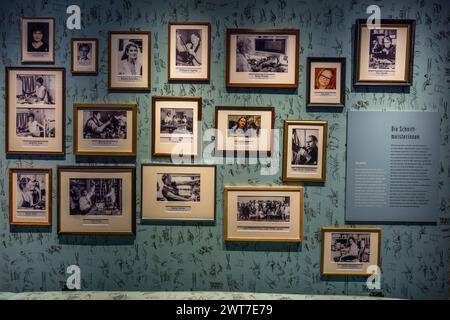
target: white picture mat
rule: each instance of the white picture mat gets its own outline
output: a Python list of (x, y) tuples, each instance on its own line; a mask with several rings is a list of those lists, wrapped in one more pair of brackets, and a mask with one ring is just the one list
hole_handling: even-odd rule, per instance
[[(72, 42), (73, 60), (74, 71), (79, 72), (95, 72), (96, 70), (97, 57), (96, 54), (97, 54), (96, 41), (90, 40), (76, 40)], [(92, 61), (91, 65), (86, 66), (78, 64), (78, 45), (81, 43), (87, 43), (91, 44), (91, 50), (89, 53)]]
[[(55, 28), (53, 19), (37, 18), (36, 19), (30, 18), (25, 18), (27, 19), (22, 18), (21, 23), (21, 44), (22, 62), (28, 61), (37, 62), (50, 62), (54, 61), (54, 46)], [(49, 50), (47, 54), (44, 54), (40, 57), (36, 56), (32, 56), (27, 50), (28, 40), (28, 29), (27, 27), (28, 23), (35, 23), (33, 22), (40, 23), (49, 23), (49, 39), (47, 39), (48, 43)]]
[[(310, 103), (327, 103), (340, 104), (341, 100), (341, 82), (342, 72), (341, 70), (342, 64), (338, 62), (337, 63), (331, 62), (311, 62), (310, 71), (311, 69), (310, 78)], [(315, 89), (315, 70), (323, 68), (336, 68), (336, 76), (335, 74), (336, 80), (336, 89)], [(333, 92), (336, 94), (332, 96), (317, 96), (314, 94), (320, 92)]]

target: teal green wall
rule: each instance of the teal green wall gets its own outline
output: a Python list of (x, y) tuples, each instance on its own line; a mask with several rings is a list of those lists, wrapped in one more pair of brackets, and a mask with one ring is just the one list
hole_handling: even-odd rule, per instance
[[(67, 278), (65, 270), (68, 265), (77, 264), (81, 267), (83, 290), (210, 290), (326, 294), (368, 294), (364, 279), (353, 277), (320, 277), (320, 227), (325, 226), (344, 226), (346, 118), (346, 110), (397, 110), (441, 111), (442, 115), (439, 187), (440, 218), (450, 218), (450, 162), (449, 135), (450, 127), (448, 103), (450, 81), (449, 64), (450, 11), (446, 0), (418, 1), (333, 1), (329, 0), (299, 1), (211, 0), (182, 1), (143, 0), (139, 1), (22, 0), (2, 3), (0, 14), (0, 38), (1, 56), (0, 79), (4, 79), (4, 66), (20, 66), (19, 16), (56, 16), (56, 66), (65, 67), (67, 72), (66, 89), (67, 154), (64, 158), (13, 156), (4, 156), (4, 139), (0, 139), (0, 291), (24, 291), (61, 290)], [(203, 97), (203, 129), (213, 128), (215, 105), (273, 105), (276, 110), (276, 127), (281, 129), (284, 119), (319, 119), (329, 121), (327, 180), (324, 185), (305, 184), (303, 223), (304, 241), (300, 244), (225, 244), (223, 240), (223, 202), (222, 191), (224, 185), (281, 185), (281, 162), (277, 175), (259, 176), (259, 165), (220, 165), (217, 171), (217, 211), (215, 224), (174, 223), (142, 224), (138, 218), (136, 238), (56, 236), (56, 223), (50, 228), (10, 227), (8, 223), (8, 189), (7, 171), (9, 167), (39, 165), (51, 166), (77, 164), (129, 163), (124, 159), (94, 158), (75, 158), (72, 153), (72, 106), (73, 102), (120, 103), (138, 103), (138, 172), (142, 163), (167, 161), (150, 157), (150, 136), (151, 95), (191, 95)], [(382, 225), (382, 289), (387, 297), (418, 298), (446, 298), (448, 293), (448, 251), (450, 239), (449, 226), (439, 222), (435, 225)], [(300, 84), (297, 92), (281, 92), (274, 90), (227, 90), (224, 85), (225, 29), (235, 27), (300, 28)], [(356, 91), (351, 86), (353, 26), (356, 19), (366, 17), (366, 6), (377, 3), (382, 8), (382, 18), (417, 19), (413, 87), (404, 89), (381, 88)], [(107, 93), (107, 32), (137, 28), (152, 31), (152, 94)], [(167, 21), (211, 21), (212, 30), (211, 79), (209, 84), (167, 84)], [(305, 108), (305, 65), (307, 56), (338, 56), (347, 58), (346, 106), (342, 112), (307, 112)], [(98, 76), (70, 76), (70, 37), (99, 37), (100, 51), (100, 71)], [(77, 3), (82, 9), (82, 30), (65, 30), (66, 6)], [(0, 127), (4, 128), (4, 99), (0, 99)], [(140, 201), (140, 181), (138, 177), (137, 199), (138, 209)], [(56, 188), (53, 189), (53, 202), (56, 208)], [(2, 81), (0, 91), (4, 95), (5, 85)], [(52, 218), (56, 222), (56, 209)]]

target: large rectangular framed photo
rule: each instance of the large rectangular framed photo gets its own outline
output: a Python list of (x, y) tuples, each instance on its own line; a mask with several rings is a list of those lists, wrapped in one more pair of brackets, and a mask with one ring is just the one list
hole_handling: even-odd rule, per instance
[(354, 39), (356, 41), (354, 86), (375, 86), (379, 85), (404, 86), (408, 86), (412, 85), (413, 73), (414, 42), (415, 30), (415, 20), (405, 20), (381, 19), (379, 28), (369, 27), (365, 19), (357, 19), (355, 27), (356, 34)]
[(79, 74), (94, 75), (98, 73), (98, 66), (99, 54), (98, 39), (92, 38), (72, 38), (71, 43), (71, 70), (72, 74)]
[(10, 67), (6, 67), (6, 126), (6, 153), (11, 154), (41, 154), (64, 155), (65, 151), (65, 68), (59, 68)]
[(211, 36), (210, 32), (211, 28), (210, 23), (201, 23), (187, 22), (183, 23), (177, 22), (170, 22), (168, 32), (169, 38), (168, 78), (169, 81), (209, 81), (210, 77), (210, 48)]
[(294, 88), (298, 88), (299, 52), (299, 29), (227, 29), (226, 84), (227, 87), (249, 87)]
[(108, 77), (108, 89), (111, 91), (150, 91), (151, 85), (151, 32), (130, 32), (125, 31), (123, 32), (109, 32), (108, 37), (109, 42)]
[(283, 181), (324, 182), (326, 178), (327, 142), (327, 137), (328, 121), (294, 120), (286, 120), (284, 126), (283, 161)]
[(9, 168), (9, 222), (13, 225), (36, 225), (47, 226), (51, 225), (52, 217), (52, 168), (42, 168), (35, 167), (31, 168)]
[(261, 186), (224, 186), (224, 233), (226, 241), (298, 242), (302, 242), (302, 218), (303, 196), (303, 187), (297, 186), (273, 186), (269, 187)]
[(147, 220), (170, 220), (193, 221), (214, 221), (215, 217), (215, 187), (216, 167), (213, 165), (188, 165), (142, 164), (142, 200), (141, 207), (142, 219)]
[(381, 228), (351, 228), (329, 227), (324, 227), (322, 230), (322, 252), (321, 275), (343, 275), (368, 276), (373, 274), (373, 270), (377, 270), (368, 267), (374, 266), (381, 267)]
[(29, 17), (21, 17), (21, 63), (44, 63), (51, 64), (55, 63), (55, 18)]
[(58, 234), (85, 235), (134, 235), (136, 227), (135, 200), (135, 167), (65, 166), (60, 166), (58, 170), (58, 190), (57, 194), (58, 204)]
[(73, 107), (73, 121), (74, 155), (131, 156), (136, 156), (137, 104), (79, 104), (75, 103)]

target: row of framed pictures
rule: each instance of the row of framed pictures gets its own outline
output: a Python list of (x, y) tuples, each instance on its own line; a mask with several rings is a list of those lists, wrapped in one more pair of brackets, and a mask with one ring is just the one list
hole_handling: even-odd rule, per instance
[[(57, 168), (58, 234), (65, 235), (124, 235), (133, 236), (136, 232), (135, 187), (135, 167), (104, 167), (62, 166)], [(225, 186), (224, 191), (224, 237), (226, 241), (251, 241), (302, 242), (302, 230), (303, 186)], [(188, 221), (215, 221), (216, 167), (209, 165), (195, 165), (191, 166), (179, 165), (146, 164), (142, 166), (142, 185), (141, 220)], [(323, 228), (322, 249), (322, 274), (346, 274), (365, 275), (369, 274), (367, 268), (371, 265), (380, 265), (380, 240), (381, 230), (377, 228)], [(51, 225), (52, 209), (52, 168), (9, 168), (9, 191), (10, 225)]]
[[(299, 42), (300, 33), (298, 29), (227, 29), (226, 87), (243, 87), (298, 88)], [(363, 19), (358, 19), (356, 23), (355, 85), (394, 85), (409, 86), (412, 82), (412, 73), (415, 24), (415, 20), (381, 20), (380, 27), (374, 28)], [(168, 81), (210, 81), (211, 23), (188, 23), (170, 22), (168, 26)], [(150, 90), (151, 68), (151, 32), (124, 32), (109, 32), (108, 90)], [(55, 63), (55, 23), (53, 18), (21, 18), (22, 63)], [(310, 78), (307, 82), (312, 91), (308, 90), (310, 98), (316, 98), (320, 104), (342, 104), (339, 96), (343, 90), (344, 69), (339, 61), (316, 61), (311, 67)], [(72, 43), (72, 74), (96, 74), (98, 70), (98, 40), (91, 38), (73, 38)]]

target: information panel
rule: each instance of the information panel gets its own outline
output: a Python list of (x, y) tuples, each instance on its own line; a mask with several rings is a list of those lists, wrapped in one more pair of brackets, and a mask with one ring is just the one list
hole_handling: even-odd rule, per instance
[(438, 201), (438, 174), (439, 166), (440, 114), (436, 112), (376, 112), (348, 111), (346, 202), (346, 221), (362, 222), (437, 222), (439, 210)]

